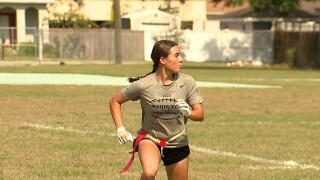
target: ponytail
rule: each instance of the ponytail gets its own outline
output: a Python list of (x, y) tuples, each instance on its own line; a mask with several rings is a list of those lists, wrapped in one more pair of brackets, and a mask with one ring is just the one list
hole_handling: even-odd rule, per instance
[(154, 63), (156, 64), (153, 64), (153, 68), (152, 71), (143, 76), (136, 77), (132, 77), (128, 78), (128, 81), (131, 83), (145, 77), (155, 72), (156, 72), (157, 69), (159, 64), (158, 63)]

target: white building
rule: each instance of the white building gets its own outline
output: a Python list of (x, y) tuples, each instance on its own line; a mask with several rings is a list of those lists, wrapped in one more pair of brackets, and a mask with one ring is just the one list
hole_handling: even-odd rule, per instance
[(138, 12), (130, 14), (124, 15), (122, 18), (122, 28), (127, 29), (145, 31), (164, 31), (168, 30), (173, 27), (175, 27), (180, 30), (180, 24), (181, 20), (177, 17), (159, 10), (146, 10), (144, 11)]
[[(124, 16), (128, 14), (139, 13), (144, 11), (155, 10), (159, 10), (170, 13), (172, 15), (179, 17), (181, 21), (181, 27), (185, 29), (189, 28), (196, 31), (203, 31), (206, 19), (206, 0), (169, 0), (171, 1), (165, 0), (121, 0), (120, 3), (121, 15)], [(113, 16), (113, 11), (112, 7), (113, 3), (113, 0), (82, 0), (81, 11), (85, 17), (91, 20), (99, 23), (104, 22), (112, 22), (114, 17)], [(55, 7), (51, 5), (48, 9), (50, 13), (61, 12), (66, 10), (60, 5)], [(60, 3), (60, 1), (56, 1), (56, 5)], [(63, 0), (67, 2), (71, 0)]]
[(53, 3), (55, 0), (36, 0), (38, 1), (32, 0), (0, 0), (0, 33), (1, 39), (5, 41), (5, 44), (16, 44), (21, 42), (25, 42), (34, 41), (34, 36), (36, 29), (49, 29), (47, 18), (48, 18), (48, 12), (46, 6), (49, 3)]

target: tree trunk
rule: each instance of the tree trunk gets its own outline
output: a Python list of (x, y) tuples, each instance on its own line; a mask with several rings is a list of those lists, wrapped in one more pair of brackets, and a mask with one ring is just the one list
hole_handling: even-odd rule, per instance
[(114, 37), (115, 43), (115, 64), (120, 64), (122, 63), (121, 48), (121, 40), (122, 42), (121, 33), (121, 21), (120, 4), (120, 0), (113, 0), (114, 6), (114, 22), (115, 38)]

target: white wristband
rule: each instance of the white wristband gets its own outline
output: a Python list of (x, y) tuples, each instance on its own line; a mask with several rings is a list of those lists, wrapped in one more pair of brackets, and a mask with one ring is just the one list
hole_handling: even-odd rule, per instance
[(122, 126), (118, 128), (117, 131), (118, 134), (124, 131), (125, 131), (125, 130), (124, 126)]

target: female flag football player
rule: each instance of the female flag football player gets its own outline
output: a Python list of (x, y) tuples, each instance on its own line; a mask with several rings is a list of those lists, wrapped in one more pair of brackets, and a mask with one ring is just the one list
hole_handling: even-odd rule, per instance
[(131, 100), (140, 100), (142, 115), (141, 129), (138, 132), (137, 138), (133, 142), (132, 158), (121, 172), (124, 172), (128, 170), (133, 160), (135, 152), (138, 152), (139, 157), (142, 168), (141, 179), (154, 179), (158, 171), (160, 162), (162, 161), (166, 170), (168, 180), (188, 179), (188, 169), (190, 149), (188, 143), (188, 137), (186, 127), (188, 119), (195, 121), (202, 121), (204, 118), (204, 112), (202, 104), (204, 101), (194, 79), (189, 75), (180, 73), (183, 61), (178, 43), (168, 40), (160, 40), (154, 44), (151, 55), (153, 63), (153, 68), (151, 72), (143, 76), (134, 78), (129, 78), (130, 85), (124, 88), (113, 96), (109, 101), (111, 115), (116, 126), (118, 138), (121, 145), (129, 141), (133, 141), (132, 135), (125, 129), (121, 111), (121, 104)]

